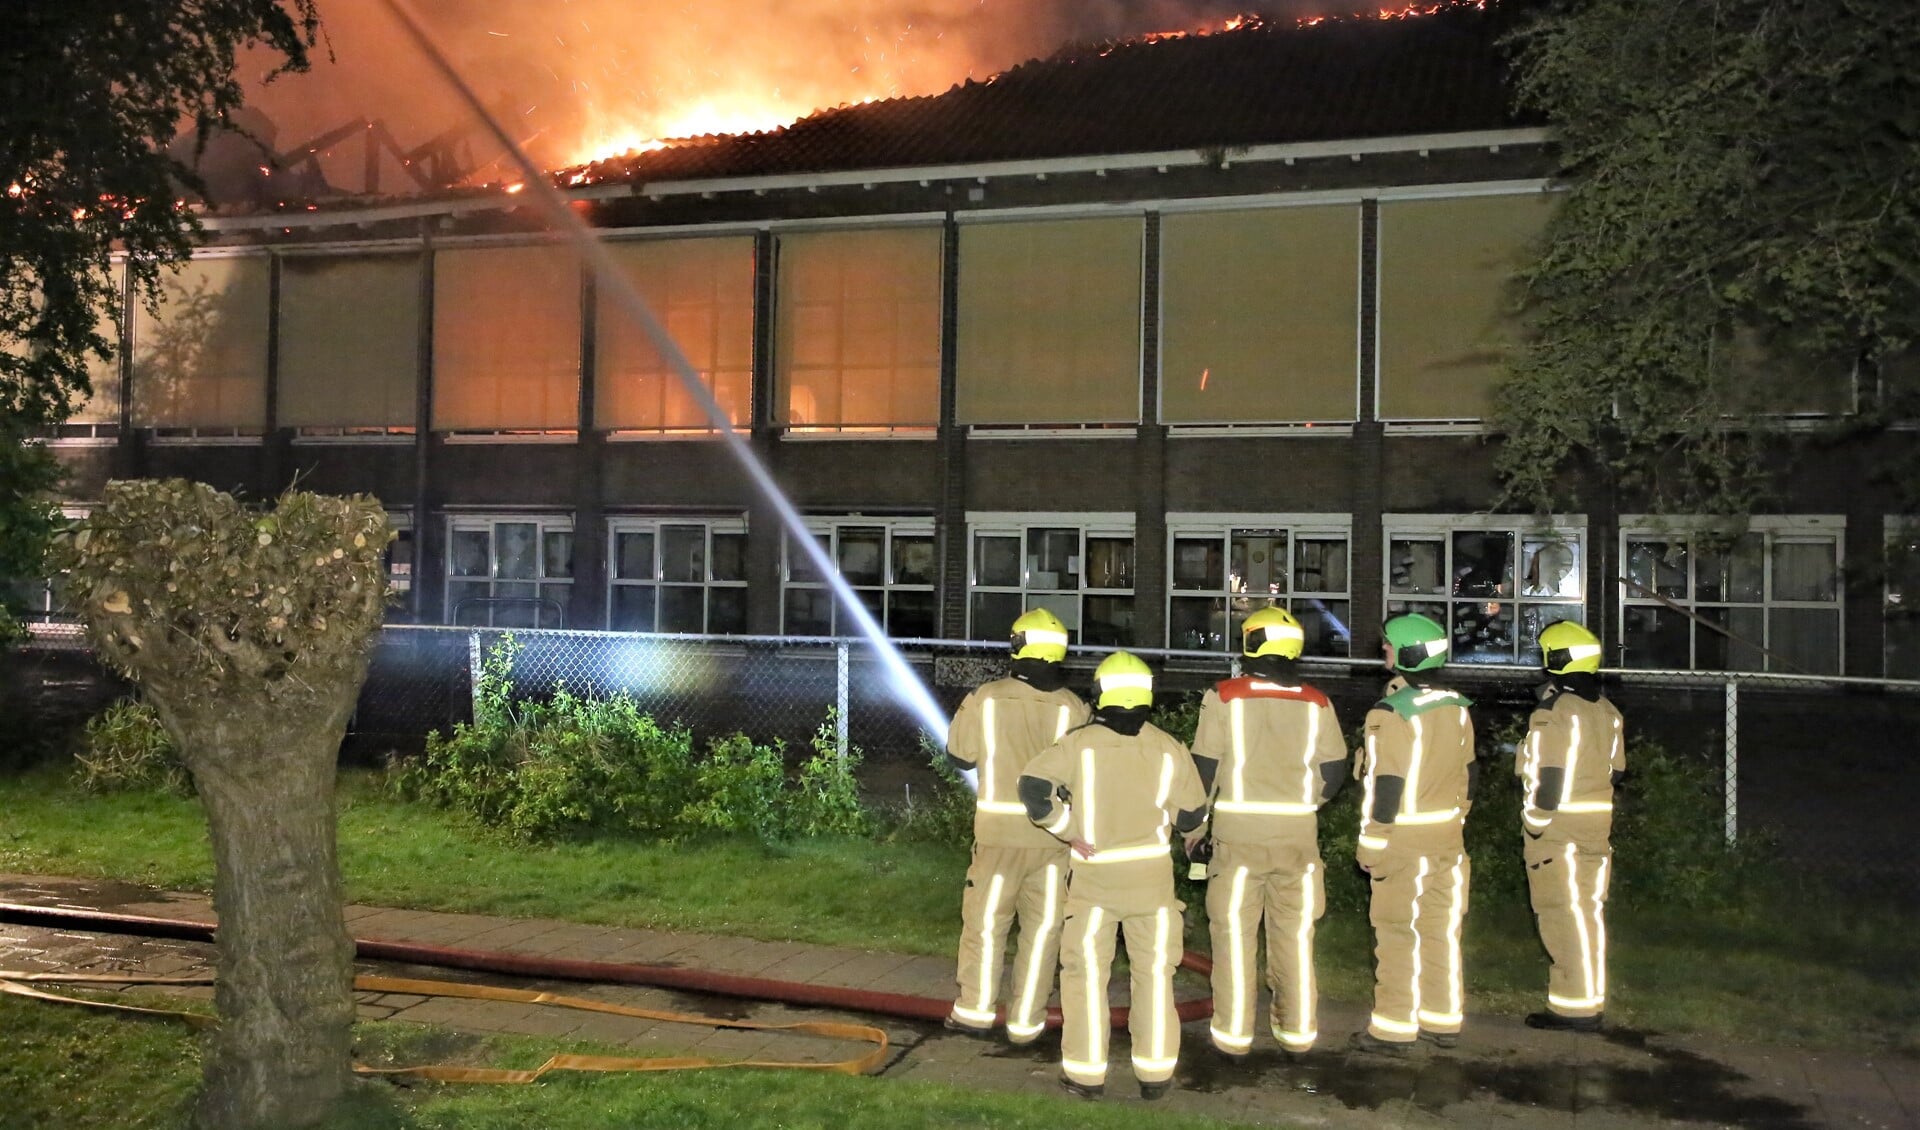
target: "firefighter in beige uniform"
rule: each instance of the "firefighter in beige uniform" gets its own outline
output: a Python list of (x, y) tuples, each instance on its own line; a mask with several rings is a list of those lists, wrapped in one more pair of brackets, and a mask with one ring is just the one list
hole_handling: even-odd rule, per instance
[(1528, 1025), (1538, 1028), (1592, 1031), (1600, 1027), (1606, 999), (1606, 939), (1604, 909), (1611, 870), (1610, 836), (1614, 790), (1625, 769), (1622, 715), (1602, 693), (1597, 673), (1602, 651), (1598, 638), (1580, 624), (1564, 621), (1546, 627), (1539, 640), (1548, 677), (1515, 766), (1522, 781), (1524, 850), (1532, 905), (1551, 964), (1547, 1010), (1527, 1016)]
[(1090, 717), (1085, 701), (1065, 687), (1061, 663), (1067, 651), (1067, 632), (1053, 612), (1036, 608), (1017, 619), (1012, 627), (1012, 676), (980, 686), (963, 701), (950, 726), (948, 756), (978, 776), (973, 848), (963, 900), (963, 921), (957, 966), (958, 995), (945, 1024), (950, 1028), (978, 1035), (990, 1034), (997, 1021), (997, 1006), (1008, 933), (1017, 915), (1020, 928), (1005, 1025), (1010, 1042), (1028, 1044), (1041, 1035), (1056, 968), (1059, 931), (1066, 888), (1067, 850), (1058, 839), (1033, 826), (1017, 796), (1017, 781), (1032, 757)]
[(1360, 758), (1364, 792), (1356, 859), (1371, 879), (1370, 918), (1376, 934), (1376, 987), (1374, 1005), (1366, 1031), (1355, 1033), (1353, 1043), (1362, 1049), (1403, 1054), (1417, 1038), (1452, 1047), (1463, 1022), (1461, 927), (1467, 909), (1470, 868), (1463, 841), (1463, 821), (1475, 778), (1474, 730), (1466, 697), (1425, 682), (1448, 658), (1447, 630), (1421, 614), (1392, 617), (1384, 627), (1387, 661), (1395, 672), (1381, 701), (1367, 715)]
[(1258, 979), (1255, 974), (1261, 923), (1265, 918), (1271, 1032), (1284, 1049), (1297, 1055), (1311, 1048), (1317, 1035), (1313, 942), (1316, 922), (1324, 911), (1324, 867), (1318, 847), (1317, 809), (1345, 783), (1348, 773), (1347, 753), (1337, 717), (1324, 693), (1297, 680), (1293, 664), (1303, 650), (1304, 632), (1298, 620), (1284, 608), (1268, 607), (1251, 614), (1243, 625), (1243, 677), (1222, 681), (1203, 700), (1193, 750), (1195, 764), (1212, 797), (1207, 899), (1212, 944), (1214, 1013), (1209, 1035), (1217, 1049), (1230, 1056), (1245, 1056), (1253, 1044)]
[(1176, 899), (1170, 848), (1172, 832), (1196, 829), (1204, 818), (1205, 792), (1186, 746), (1146, 721), (1152, 698), (1152, 673), (1139, 658), (1121, 651), (1106, 659), (1095, 674), (1100, 700), (1093, 721), (1051, 746), (1029, 765), (1018, 786), (1031, 820), (1072, 846), (1065, 923), (1061, 937), (1062, 1084), (1086, 1098), (1101, 1094), (1107, 1069), (1110, 1017), (1107, 990), (1117, 928), (1123, 931), (1132, 974), (1130, 1024), (1133, 1068), (1144, 1099), (1160, 1098), (1169, 1089), (1181, 1039), (1172, 986), (1172, 972), (1183, 956), (1183, 904)]

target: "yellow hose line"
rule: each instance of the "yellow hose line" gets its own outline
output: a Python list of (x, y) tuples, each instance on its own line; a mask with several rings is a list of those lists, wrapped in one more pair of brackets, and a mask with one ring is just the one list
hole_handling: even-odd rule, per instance
[[(702, 1057), (621, 1057), (556, 1054), (538, 1068), (523, 1070), (437, 1065), (375, 1069), (356, 1063), (355, 1070), (360, 1074), (413, 1077), (448, 1082), (525, 1084), (533, 1082), (552, 1071), (633, 1072), (747, 1067), (823, 1071), (862, 1076), (871, 1072), (885, 1059), (890, 1040), (884, 1030), (866, 1025), (826, 1021), (774, 1024), (717, 1018), (624, 1005), (552, 993), (452, 982), (371, 976), (356, 977), (353, 988), (361, 991), (532, 1004), (667, 1022), (722, 1028), (793, 1032), (826, 1038), (874, 1043), (874, 1050), (853, 1059), (829, 1062), (762, 1060), (719, 1060)], [(181, 1020), (198, 1027), (216, 1024), (216, 1017), (191, 1012), (149, 1008), (63, 996), (33, 988), (34, 983), (78, 985), (212, 985), (213, 976), (167, 977), (35, 973), (0, 971), (0, 993), (65, 1004)]]

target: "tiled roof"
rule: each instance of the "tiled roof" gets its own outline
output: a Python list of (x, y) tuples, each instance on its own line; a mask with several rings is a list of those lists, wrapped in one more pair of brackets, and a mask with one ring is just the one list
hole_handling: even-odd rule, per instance
[(942, 94), (826, 110), (778, 131), (705, 140), (599, 162), (585, 170), (590, 181), (659, 181), (780, 175), (1184, 150), (1506, 129), (1538, 123), (1515, 112), (1497, 38), (1513, 21), (1495, 4), (1485, 11), (1464, 7), (1413, 18), (1332, 20), (1312, 26), (1256, 25), (1229, 32), (1086, 48), (1027, 63), (983, 82), (969, 81)]

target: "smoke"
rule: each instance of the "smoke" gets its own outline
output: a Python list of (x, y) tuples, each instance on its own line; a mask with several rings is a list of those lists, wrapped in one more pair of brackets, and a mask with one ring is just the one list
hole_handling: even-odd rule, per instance
[[(970, 77), (982, 78), (1067, 44), (1210, 26), (1252, 7), (1273, 18), (1290, 18), (1361, 6), (1331, 0), (909, 0), (420, 0), (418, 9), (468, 79), (537, 161), (556, 168), (661, 138), (772, 128), (823, 107), (874, 99), (937, 93)], [(406, 148), (470, 122), (470, 117), (428, 73), (376, 0), (318, 0), (324, 33), (310, 72), (260, 83), (273, 61), (263, 53), (250, 57), (252, 103), (273, 119), (283, 151), (355, 118), (382, 121)], [(359, 153), (350, 141), (326, 162), (335, 183), (356, 183)], [(483, 180), (497, 151), (474, 136), (472, 148)]]

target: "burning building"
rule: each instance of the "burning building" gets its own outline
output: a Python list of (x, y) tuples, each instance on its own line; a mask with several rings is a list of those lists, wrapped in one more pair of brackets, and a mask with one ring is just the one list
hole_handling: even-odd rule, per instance
[[(1598, 491), (1589, 510), (1544, 521), (1486, 511), (1496, 494), (1486, 442), (1488, 397), (1510, 335), (1508, 283), (1555, 205), (1553, 137), (1513, 107), (1495, 13), (1470, 4), (1414, 18), (1262, 23), (1071, 50), (930, 96), (887, 98), (821, 112), (782, 129), (656, 145), (556, 172), (555, 181), (610, 249), (888, 632), (900, 637), (1000, 637), (1021, 606), (1052, 607), (1083, 643), (1231, 650), (1250, 608), (1277, 599), (1308, 623), (1310, 654), (1371, 655), (1385, 614), (1420, 609), (1453, 626), (1459, 659), (1527, 662), (1543, 625), (1573, 617), (1599, 629), (1613, 662), (1640, 666), (1912, 673), (1908, 623), (1838, 581), (1843, 561), (1878, 561), (1906, 529), (1849, 469), (1865, 455), (1811, 451), (1784, 513), (1760, 516), (1733, 548), (1692, 544), (1685, 517), (1642, 514)], [(135, 306), (120, 332), (121, 360), (56, 442), (81, 504), (110, 476), (184, 475), (267, 497), (287, 483), (380, 496), (406, 532), (395, 552), (406, 620), (663, 631), (834, 634), (848, 630), (829, 593), (740, 477), (668, 366), (506, 184), (393, 199), (282, 204), (207, 220), (208, 240), (155, 316)], [(1842, 379), (1803, 382), (1809, 419), (1845, 410), (1851, 390)]]

